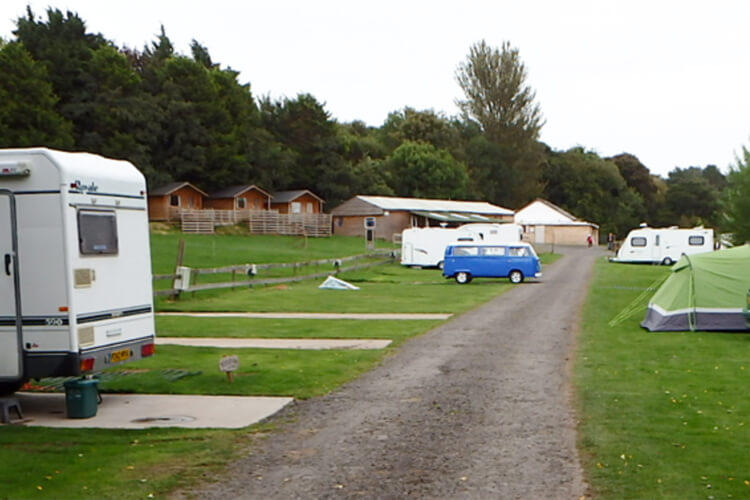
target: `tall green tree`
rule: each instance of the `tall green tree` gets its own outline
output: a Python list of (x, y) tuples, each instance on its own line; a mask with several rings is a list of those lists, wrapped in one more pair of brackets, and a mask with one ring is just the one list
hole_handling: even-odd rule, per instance
[(53, 90), (59, 99), (56, 107), (58, 112), (73, 125), (76, 142), (82, 136), (91, 131), (90, 112), (91, 104), (96, 92), (96, 84), (92, 81), (90, 63), (96, 50), (109, 44), (101, 34), (88, 33), (84, 21), (76, 14), (68, 11), (64, 14), (58, 9), (48, 8), (46, 20), (37, 18), (29, 5), (25, 16), (17, 19), (14, 33), (17, 39), (31, 54), (34, 59), (46, 67)]
[(466, 161), (475, 178), (477, 196), (516, 209), (540, 195), (542, 167), (545, 161), (544, 146), (537, 141), (543, 121), (539, 105), (535, 101), (535, 93), (526, 83), (526, 70), (517, 50), (504, 41), (500, 50), (491, 47), (483, 40), (471, 47), (466, 60), (457, 67), (456, 78), (465, 96), (465, 100), (456, 100), (465, 121), (476, 123), (493, 147), (478, 140), (467, 153)]
[(465, 166), (453, 158), (448, 151), (438, 149), (429, 143), (406, 141), (393, 151), (386, 162), (393, 182), (392, 187), (397, 195), (411, 197), (462, 199), (466, 197), (468, 182), (468, 177)]
[(738, 156), (727, 177), (727, 187), (723, 192), (722, 201), (723, 215), (722, 228), (731, 234), (731, 238), (736, 245), (750, 242), (750, 150), (743, 145), (741, 158)]
[(444, 115), (431, 110), (418, 111), (410, 107), (406, 107), (399, 111), (391, 112), (380, 129), (382, 140), (390, 152), (406, 141), (429, 143), (439, 149), (443, 149), (454, 152), (460, 145), (460, 139), (459, 132), (451, 121)]
[(715, 177), (715, 167), (706, 175), (705, 170), (698, 167), (690, 167), (688, 168), (676, 168), (670, 172), (666, 181), (667, 189), (665, 201), (672, 223), (685, 227), (699, 225), (715, 226), (719, 221), (720, 189), (716, 186), (722, 184)]
[(665, 197), (666, 187), (661, 178), (650, 173), (649, 169), (634, 155), (627, 153), (623, 153), (608, 159), (616, 165), (625, 181), (643, 200), (646, 211), (643, 215), (643, 221), (654, 227), (669, 224), (669, 219), (665, 212)]
[(483, 40), (471, 46), (466, 60), (459, 64), (456, 74), (457, 81), (465, 95), (465, 100), (457, 100), (457, 104), (463, 113), (465, 118), (477, 121), (492, 141), (513, 146), (523, 146), (531, 141), (537, 141), (543, 122), (540, 106), (535, 103), (535, 92), (526, 83), (527, 76), (525, 66), (520, 58), (518, 49), (512, 47), (508, 41), (504, 41), (500, 50), (491, 47)]
[(25, 48), (19, 42), (5, 43), (0, 40), (0, 66), (2, 73), (0, 80), (0, 146), (9, 148), (18, 147), (41, 146), (63, 149), (69, 149), (73, 146), (72, 125), (59, 115), (55, 109), (57, 98), (54, 94), (45, 67), (34, 60)]
[(563, 152), (553, 153), (545, 167), (544, 178), (546, 185), (545, 198), (580, 218), (600, 225), (600, 234), (614, 233), (621, 237), (643, 220), (645, 209), (642, 198), (631, 188), (626, 183), (615, 164), (611, 161), (600, 158), (597, 154), (579, 147)]

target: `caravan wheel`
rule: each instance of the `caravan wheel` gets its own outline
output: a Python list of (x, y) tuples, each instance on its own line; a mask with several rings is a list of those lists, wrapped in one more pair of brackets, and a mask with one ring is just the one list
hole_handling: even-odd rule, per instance
[(665, 257), (662, 262), (662, 264), (666, 266), (670, 266), (674, 263), (672, 259), (669, 257)]
[(444, 268), (444, 261), (441, 260), (437, 265), (437, 267), (439, 270), (443, 270)]

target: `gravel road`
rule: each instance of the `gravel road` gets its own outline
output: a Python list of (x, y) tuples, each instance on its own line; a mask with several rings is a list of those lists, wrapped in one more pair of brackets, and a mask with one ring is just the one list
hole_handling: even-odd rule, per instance
[[(176, 497), (284, 499), (360, 498), (369, 499), (420, 498), (449, 499), (579, 499), (587, 493), (575, 445), (575, 418), (571, 405), (569, 370), (579, 315), (595, 259), (605, 254), (598, 249), (568, 247), (556, 250), (565, 256), (545, 269), (543, 280), (515, 286), (511, 291), (408, 342), (379, 367), (325, 397), (295, 403), (276, 417), (280, 428), (255, 442), (248, 455), (228, 467), (227, 474), (201, 491), (182, 491)], [(474, 282), (464, 287), (482, 286)]]

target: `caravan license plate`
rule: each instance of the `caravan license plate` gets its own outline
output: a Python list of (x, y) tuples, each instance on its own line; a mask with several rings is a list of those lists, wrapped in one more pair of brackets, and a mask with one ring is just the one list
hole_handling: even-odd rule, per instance
[(116, 363), (128, 360), (130, 357), (130, 349), (121, 349), (123, 350), (113, 351), (110, 355), (110, 363)]

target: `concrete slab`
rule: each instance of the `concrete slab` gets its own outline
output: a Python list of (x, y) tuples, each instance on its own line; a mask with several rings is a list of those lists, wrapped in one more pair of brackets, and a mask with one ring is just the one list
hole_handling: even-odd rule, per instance
[(287, 397), (200, 396), (186, 395), (119, 394), (103, 394), (95, 417), (80, 419), (67, 418), (65, 412), (65, 393), (27, 393), (21, 392), (16, 394), (22, 406), (25, 419), (21, 425), (68, 428), (98, 428), (143, 429), (155, 427), (206, 428), (242, 428), (258, 422), (276, 413), (294, 399)]
[(286, 349), (307, 349), (312, 350), (335, 349), (383, 349), (393, 342), (387, 339), (301, 339), (297, 338), (289, 339), (267, 338), (234, 338), (182, 337), (156, 337), (156, 345), (173, 345), (228, 348), (263, 348)]
[(156, 314), (159, 316), (177, 316), (210, 317), (264, 318), (275, 319), (339, 319), (362, 320), (448, 320), (452, 315), (451, 313), (310, 313), (258, 312), (232, 312), (216, 313), (194, 312), (162, 312)]

